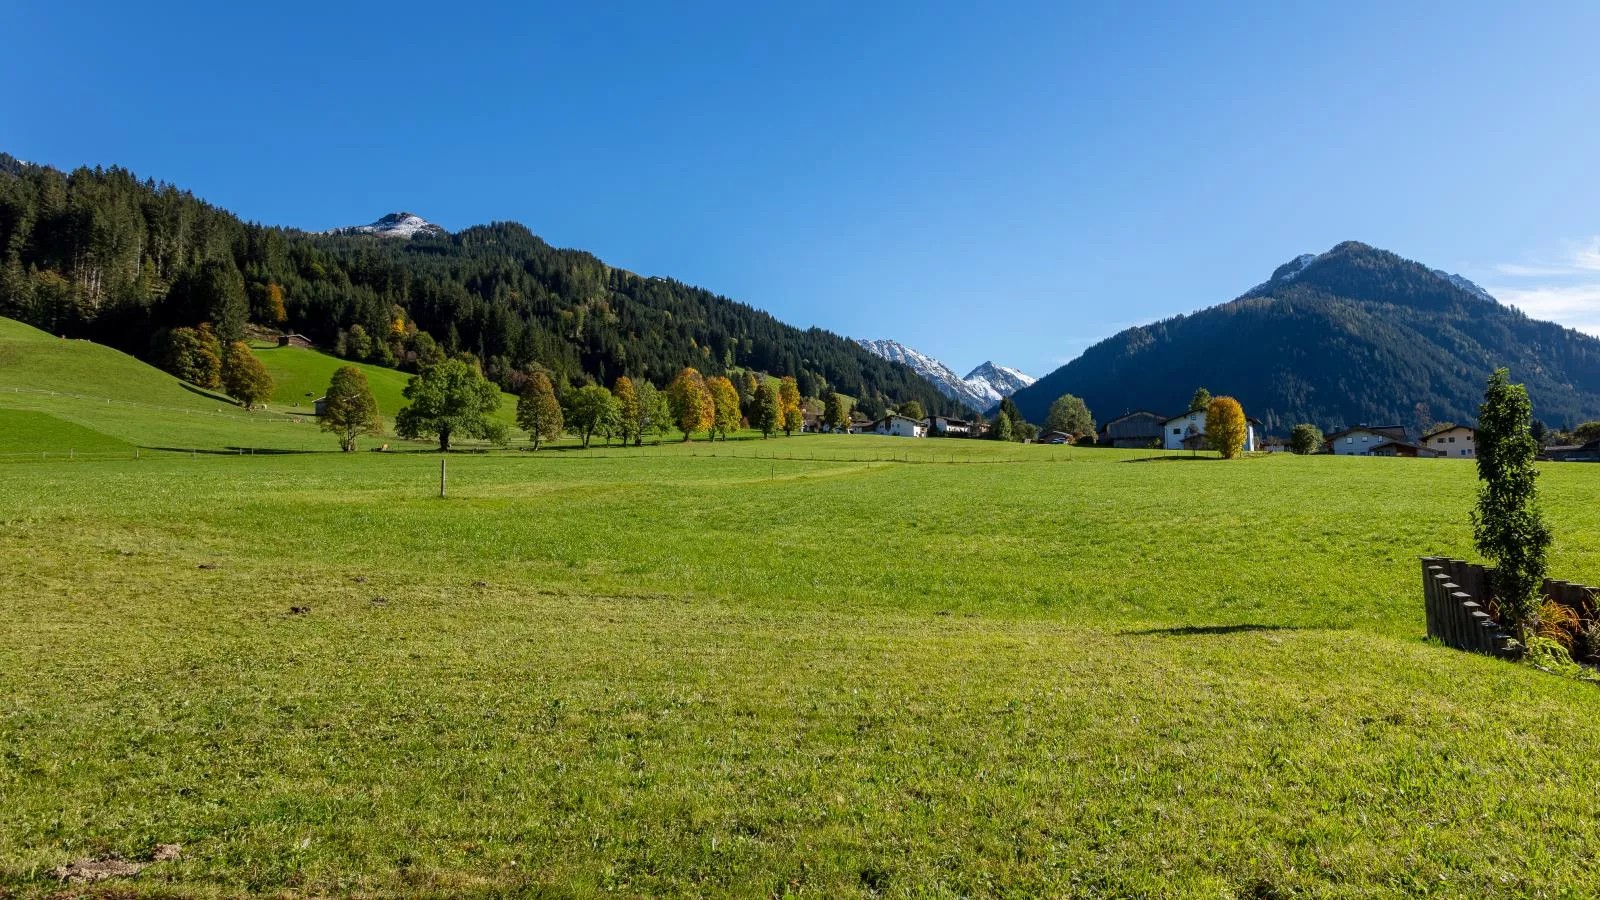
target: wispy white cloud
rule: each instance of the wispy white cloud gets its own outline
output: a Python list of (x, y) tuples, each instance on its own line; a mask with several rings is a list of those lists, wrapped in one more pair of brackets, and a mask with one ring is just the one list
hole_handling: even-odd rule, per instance
[(1504, 263), (1495, 267), (1498, 272), (1504, 275), (1516, 277), (1551, 277), (1600, 273), (1600, 234), (1583, 240), (1565, 242), (1560, 251), (1547, 257), (1521, 263)]
[(1518, 308), (1532, 317), (1556, 322), (1600, 337), (1600, 234), (1580, 240), (1563, 242), (1559, 250), (1538, 258), (1515, 263), (1504, 263), (1493, 267), (1502, 282), (1486, 289), (1501, 301)]
[(1490, 288), (1490, 293), (1506, 304), (1514, 306), (1533, 318), (1551, 321), (1600, 337), (1600, 282), (1580, 284)]

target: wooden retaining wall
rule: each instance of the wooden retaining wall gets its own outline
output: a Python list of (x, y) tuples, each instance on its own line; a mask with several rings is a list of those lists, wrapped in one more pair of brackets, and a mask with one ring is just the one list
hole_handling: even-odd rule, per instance
[[(1460, 649), (1500, 656), (1510, 655), (1510, 635), (1504, 631), (1494, 617), (1498, 610), (1491, 586), (1492, 569), (1481, 565), (1448, 558), (1423, 557), (1421, 561), (1428, 636)], [(1583, 616), (1592, 605), (1599, 588), (1548, 578), (1542, 587), (1542, 596), (1568, 607)]]

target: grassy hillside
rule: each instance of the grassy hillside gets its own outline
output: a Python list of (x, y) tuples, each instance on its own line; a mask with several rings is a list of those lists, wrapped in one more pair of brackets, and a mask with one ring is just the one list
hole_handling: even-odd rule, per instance
[[(452, 458), (450, 498), (437, 499), (435, 458), (356, 454), (0, 466), (0, 581), (40, 587), (12, 595), (0, 639), (0, 809), (0, 887), (27, 896), (59, 890), (50, 867), (110, 852), (146, 859), (154, 843), (182, 843), (183, 860), (156, 864), (125, 886), (154, 894), (704, 894), (1204, 896), (1585, 896), (1600, 877), (1596, 688), (1424, 642), (1417, 555), (1470, 553), (1474, 467), (1461, 461), (1275, 457), (1223, 462), (989, 443), (818, 436), (766, 443)], [(1555, 575), (1600, 581), (1600, 466), (1545, 466)]]
[[(256, 345), (252, 349), (266, 367), (274, 382), (273, 404), (305, 414), (313, 412), (313, 400), (324, 395), (335, 371), (345, 365), (356, 365), (366, 376), (386, 425), (392, 431), (392, 420), (396, 412), (407, 404), (402, 392), (412, 376), (408, 373), (371, 364), (355, 363), (313, 349)], [(500, 417), (510, 424), (515, 422), (516, 397), (502, 393)]]
[(290, 449), (313, 448), (323, 442), (312, 423), (268, 411), (246, 412), (222, 395), (194, 387), (119, 351), (92, 342), (61, 339), (11, 319), (0, 318), (0, 410), (24, 410), (33, 413), (25, 433), (14, 434), (0, 446), (32, 450), (85, 452), (81, 444), (94, 443), (105, 453), (108, 440), (123, 450), (130, 447), (215, 450), (234, 448)]

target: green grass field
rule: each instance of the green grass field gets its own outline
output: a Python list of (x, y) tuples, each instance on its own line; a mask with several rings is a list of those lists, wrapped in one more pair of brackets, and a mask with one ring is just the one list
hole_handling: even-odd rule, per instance
[[(412, 376), (408, 373), (369, 364), (358, 364), (312, 349), (259, 345), (253, 346), (253, 352), (263, 363), (275, 383), (271, 404), (303, 414), (311, 414), (314, 400), (324, 395), (335, 371), (345, 365), (355, 365), (365, 374), (387, 428), (391, 427), (394, 414), (406, 404), (402, 392)], [(515, 422), (516, 397), (502, 393), (501, 418), (510, 424)]]
[[(0, 643), (0, 887), (26, 897), (60, 889), (49, 870), (70, 860), (182, 843), (185, 857), (106, 886), (145, 895), (410, 894), (1304, 896), (1590, 896), (1600, 874), (1600, 696), (1594, 687), (1423, 642), (1416, 555), (1469, 554), (1473, 467), (1460, 462), (1278, 457), (1225, 463), (970, 442), (820, 436), (722, 446), (452, 457), (449, 498), (438, 499), (436, 455), (328, 454), (25, 463), (0, 467), (0, 575), (12, 589)], [(1549, 465), (1543, 485), (1557, 534), (1553, 570), (1578, 581), (1600, 579), (1600, 467)]]
[[(1424, 642), (1418, 555), (1470, 556), (1474, 468), (1463, 461), (1272, 457), (1227, 462), (1148, 452), (846, 436), (451, 455), (449, 497), (439, 499), (437, 454), (343, 454), (302, 415), (243, 412), (116, 352), (0, 321), (0, 565), (8, 626), (0, 632), (0, 896), (50, 896), (64, 888), (109, 896), (626, 894), (1149, 897), (1592, 896), (1600, 877), (1600, 696), (1595, 687)], [(1600, 467), (1558, 463), (1542, 479), (1558, 578), (1600, 581)], [(172, 842), (184, 856), (99, 885), (65, 885), (50, 872), (71, 860), (119, 855), (137, 861)]]

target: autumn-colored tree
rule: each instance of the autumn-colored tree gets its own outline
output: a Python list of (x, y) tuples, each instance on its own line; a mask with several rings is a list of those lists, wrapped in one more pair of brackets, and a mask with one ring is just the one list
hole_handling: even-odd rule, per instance
[(248, 409), (271, 396), (273, 383), (265, 368), (243, 341), (232, 341), (223, 354), (221, 378), (224, 391)]
[(848, 399), (836, 392), (830, 392), (826, 399), (823, 416), (823, 422), (831, 430), (835, 432), (847, 431), (850, 420), (850, 405)]
[(615, 380), (612, 390), (617, 409), (615, 431), (624, 445), (638, 436), (640, 406), (638, 395), (631, 379), (626, 376), (620, 376)]
[(1206, 435), (1208, 444), (1220, 453), (1224, 459), (1232, 459), (1239, 455), (1246, 441), (1248, 425), (1240, 404), (1233, 397), (1219, 396), (1212, 399), (1206, 409)]
[(781, 414), (778, 390), (769, 379), (764, 379), (756, 387), (752, 407), (753, 416), (752, 425), (761, 431), (764, 439), (770, 436), (780, 425)]
[(356, 450), (356, 441), (359, 436), (381, 434), (381, 421), (377, 404), (363, 372), (355, 366), (341, 366), (334, 374), (324, 398), (320, 424), (321, 430), (334, 433), (338, 437), (342, 451), (349, 452)]
[(778, 399), (780, 411), (780, 426), (788, 436), (802, 428), (804, 420), (801, 405), (801, 396), (796, 379), (792, 376), (784, 376), (778, 384)]
[(533, 372), (526, 380), (519, 396), (517, 408), (517, 424), (528, 432), (536, 452), (544, 441), (558, 439), (565, 427), (563, 413), (548, 376), (542, 370)]
[(694, 431), (711, 429), (715, 423), (715, 402), (700, 373), (692, 367), (687, 367), (677, 375), (667, 389), (669, 403), (674, 421), (683, 433), (685, 442), (690, 440)]
[(256, 283), (249, 285), (250, 316), (257, 321), (275, 325), (287, 321), (287, 313), (285, 308), (283, 287), (275, 283)]
[(207, 327), (202, 325), (200, 329), (190, 328), (176, 328), (166, 333), (164, 345), (160, 350), (161, 366), (175, 376), (194, 385), (207, 388), (220, 388), (221, 364), (218, 343)]
[(719, 433), (725, 441), (730, 433), (738, 430), (740, 424), (741, 414), (738, 391), (729, 378), (719, 376), (715, 376), (706, 380), (706, 386), (710, 393), (713, 401), (713, 414), (712, 437)]

